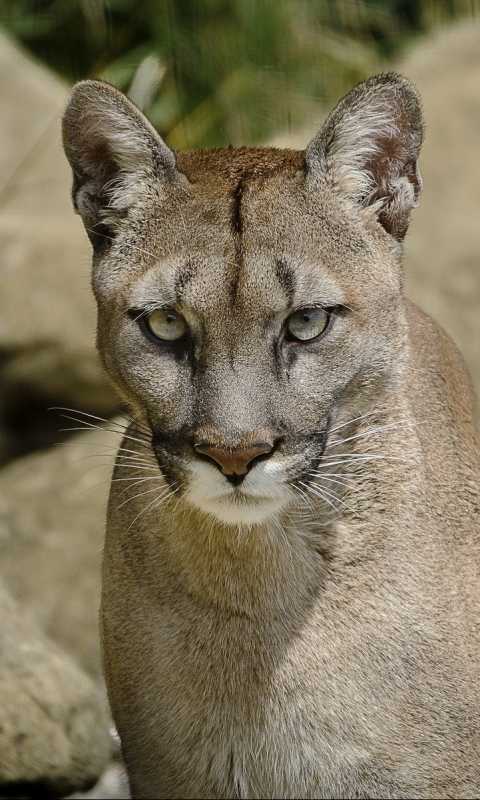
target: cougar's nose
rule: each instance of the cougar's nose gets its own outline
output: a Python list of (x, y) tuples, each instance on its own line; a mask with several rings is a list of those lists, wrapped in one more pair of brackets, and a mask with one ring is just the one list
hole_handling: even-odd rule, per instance
[(240, 483), (253, 465), (252, 462), (260, 456), (269, 453), (274, 447), (273, 443), (264, 441), (256, 443), (245, 449), (231, 450), (216, 446), (208, 442), (200, 442), (194, 445), (196, 452), (204, 455), (213, 460), (230, 482), (236, 485)]

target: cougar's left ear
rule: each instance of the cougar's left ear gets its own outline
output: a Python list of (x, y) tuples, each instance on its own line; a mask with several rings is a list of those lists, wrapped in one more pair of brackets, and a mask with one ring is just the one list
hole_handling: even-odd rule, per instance
[(417, 92), (407, 79), (397, 73), (391, 72), (372, 77), (360, 84), (338, 103), (320, 132), (307, 148), (305, 156), (308, 171), (314, 177), (331, 182), (340, 191), (362, 206), (372, 206), (381, 225), (397, 240), (403, 239), (409, 223), (411, 209), (418, 205), (422, 184), (417, 160), (423, 137), (423, 124), (420, 100)]
[(106, 227), (113, 234), (118, 223), (142, 194), (165, 181), (174, 180), (177, 175), (174, 155), (139, 109), (120, 92), (106, 82), (89, 80), (80, 82), (74, 86), (63, 120), (63, 136), (64, 148), (73, 172), (73, 200), (76, 211), (81, 215), (90, 237), (93, 241), (101, 229)]

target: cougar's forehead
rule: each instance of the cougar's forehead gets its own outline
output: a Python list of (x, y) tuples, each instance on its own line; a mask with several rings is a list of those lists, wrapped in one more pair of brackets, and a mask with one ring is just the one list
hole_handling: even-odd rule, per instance
[[(328, 263), (323, 270), (322, 240), (329, 241), (329, 261), (333, 261), (331, 242), (339, 239), (327, 216), (321, 222), (305, 201), (302, 153), (271, 150), (235, 151), (216, 151), (215, 160), (209, 151), (179, 155), (177, 164), (189, 181), (159, 215), (155, 231), (153, 252), (157, 257), (142, 274), (134, 289), (135, 302), (181, 302), (201, 313), (213, 308), (233, 309), (247, 317), (251, 313), (278, 313), (292, 306), (314, 301), (332, 304), (345, 302), (340, 280)], [(352, 242), (349, 250), (361, 248), (361, 242)], [(346, 257), (340, 252), (337, 260), (343, 265)]]

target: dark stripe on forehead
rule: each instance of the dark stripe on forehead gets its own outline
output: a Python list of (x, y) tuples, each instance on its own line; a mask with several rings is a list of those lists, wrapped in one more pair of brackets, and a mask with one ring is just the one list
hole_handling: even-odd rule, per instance
[(275, 262), (275, 273), (278, 280), (283, 289), (289, 304), (292, 304), (294, 298), (296, 285), (295, 276), (293, 270), (287, 265), (283, 259), (277, 259)]
[(234, 231), (239, 235), (242, 235), (243, 225), (241, 203), (244, 186), (243, 185), (243, 178), (240, 178), (233, 192), (232, 205), (232, 223)]
[(186, 286), (195, 276), (196, 270), (189, 256), (187, 261), (179, 267), (175, 279), (174, 292), (179, 301), (182, 297)]
[(244, 189), (244, 179), (242, 175), (238, 180), (232, 193), (231, 204), (231, 223), (232, 225), (236, 258), (228, 276), (229, 292), (232, 302), (236, 300), (238, 285), (243, 258), (242, 245), (243, 222), (242, 213), (242, 200)]

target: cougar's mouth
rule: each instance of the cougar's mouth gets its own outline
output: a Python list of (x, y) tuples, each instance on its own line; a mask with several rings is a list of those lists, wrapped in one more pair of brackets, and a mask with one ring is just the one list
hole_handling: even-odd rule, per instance
[(186, 501), (203, 512), (213, 516), (223, 523), (230, 525), (249, 525), (258, 524), (278, 514), (289, 502), (289, 490), (283, 479), (283, 470), (281, 464), (269, 461), (261, 462), (252, 469), (238, 485), (234, 485), (214, 467), (200, 460), (189, 462), (189, 479), (184, 496)]
[(299, 481), (320, 463), (326, 447), (328, 435), (328, 425), (308, 438), (308, 442), (299, 443), (295, 453), (283, 456), (275, 447), (275, 458), (260, 459), (246, 474), (232, 480), (232, 476), (226, 476), (208, 460), (192, 456), (188, 453), (177, 453), (181, 438), (178, 434), (174, 437), (156, 433), (152, 436), (152, 447), (161, 471), (169, 484), (182, 484), (181, 494), (186, 502), (226, 525), (256, 525), (275, 517), (294, 500), (293, 484)]

